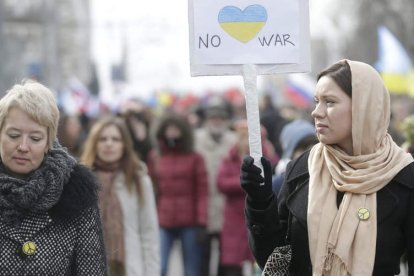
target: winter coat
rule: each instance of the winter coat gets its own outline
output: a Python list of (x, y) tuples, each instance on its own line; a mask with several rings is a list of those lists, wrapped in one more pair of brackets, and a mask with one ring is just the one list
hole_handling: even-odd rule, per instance
[(152, 183), (149, 177), (146, 173), (141, 173), (141, 189), (143, 202), (140, 202), (136, 190), (130, 191), (126, 187), (124, 175), (120, 174), (115, 180), (115, 185), (118, 198), (121, 205), (123, 215), (125, 252), (126, 270), (126, 275), (135, 276), (160, 275), (160, 247), (158, 223), (154, 194)]
[[(14, 227), (0, 220), (0, 275), (17, 275), (21, 276), (38, 275), (86, 275), (107, 275), (107, 266), (99, 211), (97, 203), (97, 183), (91, 172), (83, 166), (76, 165), (70, 176), (69, 182), (65, 184), (58, 203), (47, 212), (31, 213), (27, 214), (19, 227)], [(22, 248), (23, 244), (30, 241), (34, 243), (36, 249), (32, 255), (23, 254)]]
[(225, 196), (224, 221), (223, 227), (220, 236), (221, 249), (220, 260), (221, 264), (229, 266), (241, 266), (243, 261), (248, 260), (253, 260), (247, 241), (247, 231), (245, 225), (245, 220), (243, 212), (244, 208), (245, 193), (240, 186), (240, 172), (241, 158), (238, 151), (238, 147), (233, 146), (221, 163), (217, 179), (218, 188)]
[[(243, 261), (249, 260), (253, 260), (253, 257), (248, 246), (247, 239), (247, 230), (245, 226), (244, 208), (245, 196), (245, 192), (240, 186), (240, 167), (243, 156), (240, 155), (238, 142), (227, 153), (220, 165), (217, 180), (219, 190), (225, 195), (224, 222), (222, 231), (220, 235), (221, 247), (220, 261), (224, 265), (241, 266)], [(264, 139), (262, 146), (263, 155), (274, 163), (278, 159), (271, 143)]]
[(196, 226), (206, 226), (207, 220), (207, 175), (204, 160), (200, 154), (195, 152), (185, 153), (165, 150), (161, 155), (155, 151), (150, 152), (148, 167), (150, 175), (157, 185), (157, 206), (159, 222), (160, 226), (166, 228)]
[(208, 231), (211, 233), (216, 233), (221, 231), (223, 223), (224, 197), (218, 189), (217, 182), (217, 176), (220, 163), (231, 147), (235, 143), (237, 138), (234, 132), (229, 130), (224, 131), (219, 142), (216, 142), (205, 127), (200, 129), (195, 132), (195, 146), (197, 151), (201, 153), (204, 158), (206, 166), (208, 177)]
[[(285, 239), (288, 231), (288, 216), (291, 215), (290, 231), (289, 232), (292, 249), (291, 275), (312, 275), (312, 268), (310, 258), (307, 227), (307, 213), (309, 178), (307, 163), (309, 150), (296, 160), (288, 165), (285, 182), (277, 199), (275, 198), (265, 210), (254, 209), (251, 202), (246, 201), (246, 215), (249, 232), (249, 242), (253, 253), (259, 265), (263, 268), (268, 257), (276, 246), (288, 243)], [(377, 192), (377, 209), (378, 218), (376, 251), (373, 275), (399, 275), (400, 258), (406, 251), (410, 275), (414, 275), (414, 188), (414, 164), (412, 163), (397, 174), (386, 186)]]

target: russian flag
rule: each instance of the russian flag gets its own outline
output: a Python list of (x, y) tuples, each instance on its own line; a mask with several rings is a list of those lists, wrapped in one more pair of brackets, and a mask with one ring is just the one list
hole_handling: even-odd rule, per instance
[(286, 84), (284, 88), (284, 94), (286, 98), (298, 108), (309, 108), (313, 104), (314, 100), (314, 91), (316, 84), (316, 80), (307, 74), (291, 74), (288, 78)]

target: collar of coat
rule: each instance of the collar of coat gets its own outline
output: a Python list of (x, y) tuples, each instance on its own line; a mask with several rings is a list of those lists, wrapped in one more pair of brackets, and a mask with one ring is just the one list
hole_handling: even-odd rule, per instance
[(80, 165), (76, 165), (68, 182), (64, 186), (62, 194), (58, 202), (50, 211), (50, 216), (54, 219), (66, 219), (75, 217), (79, 215), (81, 211), (94, 206), (97, 206), (98, 198), (98, 192), (99, 184), (92, 172), (87, 167)]
[(90, 170), (85, 167), (77, 164), (71, 174), (69, 181), (65, 184), (59, 200), (48, 212), (33, 213), (29, 214), (23, 219), (21, 227), (16, 228), (9, 224), (4, 223), (0, 220), (0, 233), (5, 236), (21, 244), (30, 239), (53, 222), (66, 221), (73, 219), (80, 215), (82, 211), (92, 207), (97, 208), (98, 190), (98, 183)]

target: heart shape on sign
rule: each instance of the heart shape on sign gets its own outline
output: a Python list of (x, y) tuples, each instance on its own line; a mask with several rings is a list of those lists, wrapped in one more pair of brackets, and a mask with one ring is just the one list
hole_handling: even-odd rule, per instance
[(251, 5), (245, 8), (243, 11), (237, 7), (233, 6), (226, 6), (221, 9), (218, 15), (218, 21), (223, 30), (231, 36), (237, 40), (241, 42), (246, 43), (253, 39), (257, 34), (261, 30), (265, 24), (267, 20), (267, 14), (266, 10), (263, 6), (255, 4), (256, 5)]

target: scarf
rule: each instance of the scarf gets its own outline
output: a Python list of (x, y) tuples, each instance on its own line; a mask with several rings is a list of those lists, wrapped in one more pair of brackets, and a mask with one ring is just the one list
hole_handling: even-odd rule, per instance
[(0, 163), (0, 216), (3, 221), (9, 224), (17, 226), (21, 223), (26, 214), (33, 212), (42, 212), (47, 211), (53, 207), (58, 201), (61, 195), (64, 185), (69, 181), (71, 173), (77, 162), (74, 158), (70, 156), (64, 148), (55, 140), (52, 150), (51, 148), (46, 155), (42, 163), (38, 168), (29, 174), (23, 179), (11, 175), (9, 170), (5, 167), (3, 163)]
[(94, 162), (94, 171), (101, 185), (101, 187), (99, 203), (102, 214), (105, 242), (107, 257), (109, 261), (110, 273), (111, 276), (120, 276), (125, 275), (125, 250), (124, 239), (123, 216), (122, 210), (116, 190), (115, 180), (120, 174), (120, 163), (107, 164), (98, 159)]
[[(377, 234), (377, 210), (376, 193), (390, 182), (399, 171), (413, 161), (412, 157), (396, 145), (387, 131), (390, 118), (390, 102), (389, 95), (378, 73), (370, 66), (360, 62), (348, 61), (352, 75), (352, 124), (353, 156), (350, 156), (335, 146), (331, 145), (318, 144), (312, 148), (308, 161), (310, 178), (309, 183), (308, 218), (308, 230), (310, 253), (313, 269), (313, 275), (372, 275), (374, 266)], [(337, 191), (343, 192), (344, 196), (338, 209), (336, 201)]]

